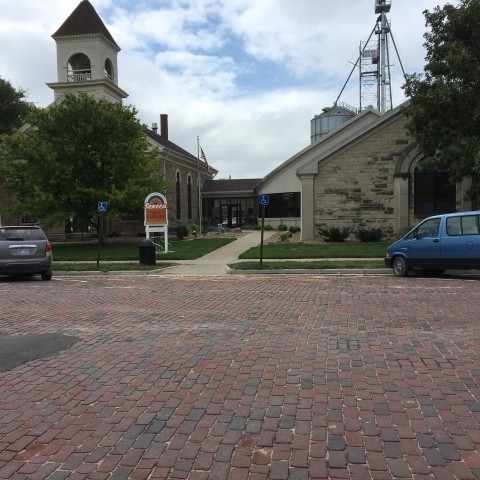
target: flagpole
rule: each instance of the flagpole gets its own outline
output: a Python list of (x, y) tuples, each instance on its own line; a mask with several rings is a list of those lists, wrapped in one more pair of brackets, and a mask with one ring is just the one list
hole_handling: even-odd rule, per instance
[(198, 211), (199, 229), (199, 234), (201, 237), (202, 233), (202, 216), (201, 195), (201, 188), (200, 167), (200, 151), (199, 136), (197, 136), (197, 171), (198, 179), (197, 183), (198, 193), (198, 206), (197, 213)]

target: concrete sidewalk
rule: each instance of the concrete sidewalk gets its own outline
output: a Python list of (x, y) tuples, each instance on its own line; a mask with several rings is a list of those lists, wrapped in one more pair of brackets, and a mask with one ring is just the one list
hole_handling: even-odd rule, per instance
[[(261, 231), (252, 231), (224, 246), (197, 259), (182, 261), (182, 263), (171, 267), (165, 268), (157, 273), (167, 275), (197, 276), (212, 275), (225, 275), (230, 271), (229, 264), (237, 260), (240, 254), (252, 247), (260, 245), (261, 241)], [(274, 235), (276, 231), (264, 231), (264, 241)]]

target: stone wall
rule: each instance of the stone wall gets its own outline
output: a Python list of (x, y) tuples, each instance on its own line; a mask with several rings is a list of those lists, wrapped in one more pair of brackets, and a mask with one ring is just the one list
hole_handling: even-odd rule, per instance
[(319, 164), (319, 171), (314, 180), (314, 194), (315, 200), (314, 219), (315, 227), (350, 227), (381, 228), (387, 238), (394, 237), (395, 218), (394, 178), (396, 159), (410, 142), (405, 127), (405, 116), (398, 115), (385, 124), (352, 142), (332, 156), (328, 157)]

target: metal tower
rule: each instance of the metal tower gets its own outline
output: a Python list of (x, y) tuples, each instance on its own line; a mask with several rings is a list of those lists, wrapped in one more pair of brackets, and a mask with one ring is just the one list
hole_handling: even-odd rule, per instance
[(373, 31), (377, 38), (366, 42), (360, 42), (359, 66), (360, 74), (360, 110), (370, 105), (375, 106), (382, 114), (391, 108), (392, 103), (390, 77), (390, 68), (388, 50), (388, 35), (390, 32), (390, 24), (386, 16), (391, 7), (391, 0), (375, 0), (375, 13), (380, 14)]
[[(358, 66), (360, 78), (360, 111), (370, 106), (374, 107), (382, 114), (392, 108), (392, 94), (390, 76), (389, 39), (392, 41), (404, 76), (405, 74), (393, 37), (388, 19), (386, 15), (391, 10), (391, 0), (375, 0), (375, 13), (379, 15), (376, 23), (367, 41), (365, 42), (360, 42), (359, 57), (352, 70), (346, 82), (347, 84), (355, 68)], [(345, 83), (335, 104), (336, 104), (342, 93), (346, 85)]]

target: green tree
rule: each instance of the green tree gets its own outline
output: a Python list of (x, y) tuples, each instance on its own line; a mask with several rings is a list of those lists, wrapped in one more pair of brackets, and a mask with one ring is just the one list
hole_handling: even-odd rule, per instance
[(31, 104), (26, 101), (26, 92), (20, 89), (16, 91), (10, 82), (0, 77), (0, 135), (11, 133), (15, 128), (19, 128), (23, 123), (28, 114), (33, 108)]
[(431, 12), (427, 10), (423, 12), (426, 19), (426, 25), (431, 28), (424, 36), (427, 55), (423, 74), (413, 74), (408, 76), (404, 87), (406, 95), (412, 99), (406, 109), (409, 130), (418, 143), (420, 151), (427, 157), (422, 163), (426, 169), (450, 172), (450, 177), (453, 182), (458, 182), (467, 177), (473, 178), (473, 185), (468, 194), (471, 199), (475, 200), (479, 189), (477, 178), (480, 167), (480, 0), (460, 0), (458, 7), (448, 4), (442, 8), (437, 7)]
[(150, 192), (164, 189), (164, 181), (159, 175), (159, 161), (155, 151), (149, 148), (144, 132), (144, 128), (137, 119), (135, 109), (84, 94), (67, 94), (61, 103), (31, 113), (27, 120), (31, 127), (25, 132), (3, 137), (0, 173), (4, 178), (4, 187), (9, 193), (13, 203), (10, 213), (17, 215), (35, 217), (51, 225), (59, 225), (71, 217), (96, 225), (98, 201), (107, 201), (109, 215), (142, 215), (143, 200)]

